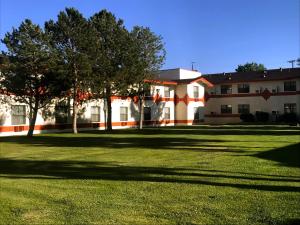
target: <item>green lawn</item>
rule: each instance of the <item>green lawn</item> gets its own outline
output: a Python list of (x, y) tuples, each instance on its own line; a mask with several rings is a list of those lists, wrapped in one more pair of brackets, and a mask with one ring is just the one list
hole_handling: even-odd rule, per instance
[(266, 224), (270, 225), (281, 224), (300, 224), (300, 129), (295, 127), (255, 126), (250, 127), (236, 126), (193, 126), (195, 127), (148, 128), (140, 132), (133, 129), (119, 130), (109, 134), (102, 131), (87, 132), (74, 135), (69, 133), (37, 135), (31, 139), (24, 137), (0, 137), (0, 224), (210, 224), (214, 225), (223, 224)]

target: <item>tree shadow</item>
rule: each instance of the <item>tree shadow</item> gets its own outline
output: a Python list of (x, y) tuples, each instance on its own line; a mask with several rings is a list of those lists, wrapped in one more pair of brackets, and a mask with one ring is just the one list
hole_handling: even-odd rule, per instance
[[(101, 180), (124, 181), (162, 182), (167, 183), (181, 183), (199, 185), (205, 185), (236, 188), (243, 189), (252, 189), (266, 191), (272, 191), (276, 192), (280, 191), (293, 192), (300, 192), (300, 187), (286, 185), (287, 182), (299, 182), (299, 180), (283, 178), (283, 179), (276, 178), (272, 179), (252, 176), (239, 176), (214, 173), (206, 173), (200, 170), (183, 168), (153, 167), (143, 167), (120, 165), (113, 162), (100, 162), (78, 161), (67, 161), (59, 160), (55, 161), (33, 160), (28, 160), (8, 159), (2, 158), (0, 161), (0, 171), (1, 177), (16, 179), (20, 178), (23, 179), (86, 179)], [(263, 181), (260, 183), (251, 184), (246, 182), (241, 182), (243, 180)], [(285, 185), (273, 185), (271, 181), (282, 181)]]
[(268, 151), (262, 152), (252, 155), (253, 156), (263, 159), (274, 161), (279, 163), (282, 165), (290, 167), (300, 167), (300, 143), (295, 143), (297, 144), (294, 144), (275, 149), (270, 150)]
[[(110, 133), (115, 134), (122, 134), (145, 135), (155, 135), (159, 134), (164, 135), (179, 135), (177, 134), (184, 135), (273, 135), (277, 136), (290, 135), (300, 135), (300, 129), (296, 127), (287, 127), (265, 126), (267, 127), (262, 126), (258, 127), (234, 126), (199, 126), (186, 126), (164, 127), (146, 127), (142, 130), (130, 129), (126, 129), (114, 130)], [(105, 131), (83, 131), (83, 133), (95, 133), (93, 134), (105, 133)]]
[[(44, 136), (40, 135), (30, 138), (19, 136), (4, 137), (0, 138), (1, 142), (11, 143), (15, 143), (32, 146), (55, 147), (74, 147), (72, 148), (81, 147), (83, 148), (96, 147), (118, 149), (143, 149), (160, 150), (164, 149), (167, 150), (190, 151), (214, 152), (235, 153), (249, 153), (250, 150), (246, 147), (232, 146), (225, 146), (226, 141), (214, 139), (210, 140), (206, 139), (179, 138), (177, 137), (164, 137), (130, 136), (125, 137), (112, 135), (86, 136), (75, 137), (73, 136)], [(252, 147), (256, 149), (260, 147)]]

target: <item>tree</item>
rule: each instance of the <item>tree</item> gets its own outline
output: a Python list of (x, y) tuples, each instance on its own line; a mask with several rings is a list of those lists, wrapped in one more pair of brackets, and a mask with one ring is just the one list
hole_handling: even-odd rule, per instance
[(124, 93), (127, 89), (129, 84), (128, 76), (130, 71), (129, 67), (132, 66), (130, 55), (131, 49), (131, 41), (129, 33), (125, 28), (122, 20), (117, 20), (113, 14), (105, 10), (103, 10), (91, 17), (89, 21), (91, 25), (96, 31), (95, 35), (97, 39), (94, 44), (94, 48), (96, 49), (96, 53), (93, 58), (94, 58), (93, 72), (95, 76), (94, 84), (100, 85), (93, 88), (102, 93), (102, 97), (105, 99), (107, 114), (106, 129), (110, 131), (112, 130), (112, 121), (111, 96)]
[(243, 65), (237, 65), (239, 66), (235, 69), (236, 71), (237, 72), (243, 72), (258, 71), (262, 71), (266, 70), (266, 67), (262, 64), (258, 64), (254, 62), (250, 62), (252, 63), (247, 63)]
[(297, 60), (297, 64), (300, 68), (300, 58), (298, 58)]
[(66, 8), (65, 11), (59, 12), (58, 19), (55, 23), (52, 19), (44, 24), (47, 32), (53, 37), (53, 43), (55, 47), (60, 54), (61, 55), (64, 73), (64, 80), (71, 86), (70, 91), (73, 103), (72, 106), (73, 111), (72, 116), (72, 125), (73, 133), (77, 133), (77, 118), (78, 108), (87, 97), (79, 97), (89, 92), (89, 88), (94, 79), (91, 79), (92, 73), (92, 67), (91, 58), (89, 53), (93, 47), (94, 36), (87, 20), (74, 8)]
[(139, 104), (139, 129), (142, 129), (143, 125), (143, 114), (145, 94), (150, 90), (150, 84), (144, 81), (153, 79), (155, 72), (160, 69), (165, 59), (166, 53), (163, 42), (162, 41), (162, 37), (156, 35), (148, 28), (141, 27), (135, 26), (131, 32), (131, 36), (134, 49), (131, 56), (134, 60), (132, 69), (130, 73), (131, 75), (131, 96), (138, 96)]
[(60, 91), (55, 71), (58, 61), (58, 56), (56, 51), (51, 47), (50, 38), (39, 26), (34, 24), (28, 19), (21, 23), (18, 29), (13, 29), (12, 33), (7, 33), (2, 41), (7, 46), (7, 51), (2, 53), (0, 83), (6, 94), (11, 96), (14, 101), (27, 104), (29, 107), (29, 118), (30, 124), (27, 136), (32, 136), (34, 129), (38, 112), (38, 110), (44, 107), (51, 102), (52, 98), (59, 95)]

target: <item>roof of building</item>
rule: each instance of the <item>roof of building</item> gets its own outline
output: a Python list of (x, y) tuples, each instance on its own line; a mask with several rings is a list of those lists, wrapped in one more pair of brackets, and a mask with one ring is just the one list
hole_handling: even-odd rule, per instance
[(230, 83), (251, 82), (271, 81), (278, 80), (286, 80), (291, 79), (300, 78), (300, 68), (288, 68), (284, 69), (277, 69), (267, 70), (259, 72), (237, 72), (225, 73), (211, 74), (207, 74), (201, 75), (210, 82), (214, 84)]

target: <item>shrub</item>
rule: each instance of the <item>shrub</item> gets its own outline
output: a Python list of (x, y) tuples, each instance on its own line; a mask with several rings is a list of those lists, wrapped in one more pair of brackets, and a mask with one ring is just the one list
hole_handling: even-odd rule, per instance
[(298, 119), (296, 114), (294, 113), (286, 113), (284, 114), (279, 116), (278, 121), (279, 122), (290, 123), (294, 124), (298, 122)]
[(260, 111), (257, 111), (255, 116), (257, 121), (260, 122), (265, 122), (269, 121), (269, 113)]
[(246, 114), (242, 114), (241, 113), (240, 118), (243, 122), (254, 122), (255, 120), (255, 118), (253, 114), (249, 113), (244, 113)]

